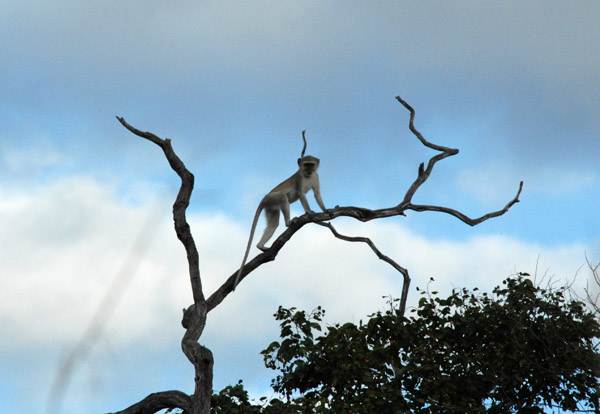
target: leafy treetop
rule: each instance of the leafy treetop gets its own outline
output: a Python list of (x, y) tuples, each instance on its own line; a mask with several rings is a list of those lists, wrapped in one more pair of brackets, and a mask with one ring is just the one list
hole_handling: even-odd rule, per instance
[[(522, 274), (507, 279), (490, 294), (468, 289), (455, 290), (446, 299), (433, 292), (425, 291), (408, 318), (399, 312), (397, 299), (389, 299), (387, 311), (374, 313), (366, 323), (323, 326), (324, 309), (318, 308), (311, 313), (280, 307), (275, 315), (281, 326), (281, 341), (271, 343), (263, 352), (266, 366), (279, 372), (272, 382), (273, 389), (283, 398), (263, 402), (261, 406), (252, 406), (241, 384), (228, 388), (213, 398), (213, 412), (234, 412), (283, 413), (543, 413), (545, 408), (552, 407), (571, 412), (582, 411), (599, 412), (599, 397), (600, 358), (597, 349), (600, 327), (594, 316), (580, 302), (569, 298), (565, 289), (555, 290), (537, 287)], [(226, 400), (230, 404), (227, 411), (221, 411)]]

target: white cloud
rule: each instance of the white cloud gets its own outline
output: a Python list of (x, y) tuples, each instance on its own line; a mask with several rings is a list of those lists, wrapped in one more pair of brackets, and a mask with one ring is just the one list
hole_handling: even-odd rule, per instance
[[(0, 254), (2, 266), (0, 274), (5, 285), (0, 303), (0, 314), (8, 323), (2, 326), (2, 347), (16, 349), (21, 347), (71, 343), (81, 335), (104, 293), (125, 259), (129, 248), (147, 213), (141, 209), (117, 202), (113, 191), (92, 180), (77, 178), (59, 182), (30, 194), (2, 194), (0, 206), (1, 245), (6, 246)], [(143, 300), (148, 299), (148, 287), (156, 284), (156, 280), (165, 264), (155, 263), (152, 257), (148, 257), (140, 264), (139, 273), (152, 268), (148, 278), (136, 289)], [(121, 325), (127, 325), (131, 318), (126, 318)], [(142, 312), (138, 316), (148, 315)]]
[[(0, 310), (3, 320), (10, 322), (1, 326), (3, 338), (14, 338), (16, 346), (22, 346), (35, 337), (37, 342), (69, 342), (77, 338), (129, 254), (134, 238), (144, 225), (149, 207), (123, 204), (111, 189), (89, 179), (70, 179), (29, 195), (5, 195), (0, 203), (3, 251), (1, 272), (4, 285)], [(360, 318), (381, 306), (381, 295), (400, 294), (402, 279), (393, 268), (381, 261), (363, 243), (346, 243), (334, 238), (325, 227), (308, 226), (302, 229), (280, 253), (276, 261), (263, 266), (241, 284), (239, 290), (221, 305), (223, 317), (236, 323), (218, 325), (224, 336), (239, 338), (238, 328), (246, 326), (250, 336), (261, 323), (248, 309), (263, 308), (270, 315), (278, 304), (312, 307), (322, 305), (330, 310), (333, 318)], [(479, 285), (488, 289), (514, 271), (532, 272), (539, 256), (542, 268), (547, 268), (559, 277), (571, 277), (583, 262), (584, 245), (549, 247), (521, 242), (506, 236), (481, 236), (461, 242), (449, 240), (428, 240), (411, 232), (405, 225), (384, 221), (372, 223), (340, 222), (337, 229), (347, 235), (369, 235), (382, 251), (412, 272), (413, 286), (423, 286), (431, 275), (445, 286)], [(153, 217), (156, 233), (146, 252), (133, 253), (140, 256), (135, 278), (111, 326), (125, 340), (154, 334), (157, 320), (163, 322), (164, 314), (176, 314), (191, 301), (184, 252), (173, 232), (167, 211), (163, 209)], [(246, 225), (237, 223), (225, 215), (190, 215), (192, 229), (200, 254), (201, 272), (207, 296), (233, 273), (241, 260), (248, 230)], [(131, 311), (142, 306), (144, 312)]]
[[(100, 347), (110, 345), (114, 360), (124, 364), (135, 354), (165, 352), (165, 360), (172, 359), (182, 332), (180, 325), (181, 309), (192, 303), (184, 251), (175, 237), (168, 211), (155, 212), (147, 203), (132, 205), (122, 201), (112, 189), (91, 179), (77, 178), (57, 182), (45, 189), (27, 194), (3, 194), (0, 198), (0, 243), (5, 247), (0, 254), (0, 272), (3, 288), (0, 292), (0, 347), (5, 354), (34, 353), (54, 362), (56, 349), (68, 349), (78, 340), (125, 260), (130, 260), (121, 277), (133, 276), (129, 286), (121, 286), (116, 294), (123, 293), (123, 301), (115, 308)], [(308, 310), (320, 305), (326, 308), (329, 322), (356, 321), (384, 306), (383, 295), (400, 296), (402, 278), (395, 270), (375, 257), (365, 244), (346, 243), (334, 238), (327, 229), (308, 225), (298, 233), (280, 253), (275, 262), (266, 264), (241, 283), (236, 291), (211, 313), (202, 342), (211, 348), (217, 357), (215, 388), (241, 378), (252, 379), (265, 375), (258, 351), (278, 336), (278, 327), (272, 316), (278, 305), (293, 306)], [(529, 244), (506, 236), (481, 236), (462, 242), (426, 239), (410, 231), (406, 226), (387, 220), (368, 224), (348, 221), (335, 222), (338, 230), (344, 234), (370, 236), (381, 251), (409, 269), (412, 277), (411, 302), (416, 300), (415, 286), (425, 287), (430, 276), (435, 277), (435, 289), (447, 293), (452, 287), (473, 286), (490, 289), (515, 270), (533, 273), (539, 256), (539, 269), (556, 275), (559, 279), (572, 277), (583, 262), (583, 247), (577, 244), (553, 247)], [(199, 250), (202, 276), (207, 296), (233, 273), (241, 260), (247, 237), (248, 223), (238, 223), (226, 215), (191, 214), (190, 221)], [(146, 227), (149, 214), (155, 230), (146, 251), (140, 247), (130, 255), (135, 236)], [(137, 378), (128, 378), (131, 389), (145, 389), (159, 383), (155, 378), (136, 385)], [(18, 382), (19, 373), (9, 375)], [(114, 375), (125, 375), (119, 368)]]

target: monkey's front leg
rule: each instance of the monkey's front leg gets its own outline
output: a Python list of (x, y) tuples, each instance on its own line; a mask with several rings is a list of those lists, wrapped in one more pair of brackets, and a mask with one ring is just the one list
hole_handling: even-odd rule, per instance
[(315, 213), (311, 209), (305, 194), (301, 193), (299, 194), (299, 198), (304, 209), (306, 214), (311, 215)]
[(284, 217), (285, 223), (286, 226), (289, 227), (291, 223), (290, 216), (290, 205), (287, 199), (286, 199), (284, 203), (282, 203), (281, 207), (281, 211)]

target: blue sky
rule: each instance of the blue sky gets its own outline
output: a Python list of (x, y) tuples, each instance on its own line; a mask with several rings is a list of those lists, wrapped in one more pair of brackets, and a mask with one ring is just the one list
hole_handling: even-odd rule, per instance
[[(189, 216), (200, 253), (202, 275), (208, 295), (239, 266), (255, 208), (262, 195), (293, 173), (301, 147), (301, 130), (307, 129), (308, 153), (321, 158), (320, 178), (325, 204), (381, 208), (398, 204), (420, 165), (432, 155), (408, 131), (408, 114), (393, 96), (400, 95), (416, 109), (416, 127), (432, 142), (460, 149), (460, 154), (440, 163), (414, 202), (449, 206), (475, 217), (500, 208), (515, 195), (520, 180), (525, 182), (521, 200), (507, 215), (471, 228), (449, 216), (424, 212), (368, 224), (336, 219), (339, 232), (372, 237), (382, 251), (410, 270), (414, 286), (425, 286), (432, 275), (439, 291), (465, 286), (489, 289), (515, 271), (586, 282), (585, 256), (600, 261), (600, 172), (598, 167), (600, 119), (600, 5), (594, 2), (522, 1), (491, 2), (315, 1), (95, 1), (0, 1), (0, 242), (0, 339), (0, 412), (43, 412), (57, 369), (84, 331), (113, 280), (125, 271), (131, 279), (88, 358), (77, 363), (61, 406), (64, 413), (117, 411), (155, 391), (174, 389), (192, 391), (192, 369), (179, 349), (181, 309), (192, 303), (184, 253), (171, 228), (170, 207), (179, 183), (157, 147), (130, 134), (114, 119), (117, 114), (136, 127), (172, 139), (174, 148), (197, 178)], [(356, 321), (385, 305), (381, 295), (400, 295), (401, 278), (364, 248), (333, 239), (323, 228), (303, 227), (273, 263), (261, 267), (211, 314), (202, 342), (215, 353), (215, 390), (243, 379), (254, 395), (268, 395), (269, 375), (258, 353), (278, 336), (278, 328), (272, 316), (278, 306), (326, 307), (330, 322)], [(149, 244), (135, 248), (134, 240), (142, 230), (152, 234)]]

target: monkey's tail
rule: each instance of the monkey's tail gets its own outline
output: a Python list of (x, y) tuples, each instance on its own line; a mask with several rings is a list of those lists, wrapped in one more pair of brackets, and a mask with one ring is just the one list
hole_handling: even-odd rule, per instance
[(305, 154), (305, 149), (306, 151), (307, 144), (305, 136), (306, 129), (302, 131), (302, 136), (304, 144), (301, 154), (301, 158), (303, 158)]
[(253, 238), (257, 224), (258, 220), (263, 209), (263, 203), (261, 202), (258, 207), (255, 214), (253, 221), (249, 238), (247, 246), (240, 268), (237, 273), (233, 286), (232, 291), (235, 291), (238, 283), (241, 276), (242, 271), (244, 267), (249, 254), (249, 250), (250, 250)]

